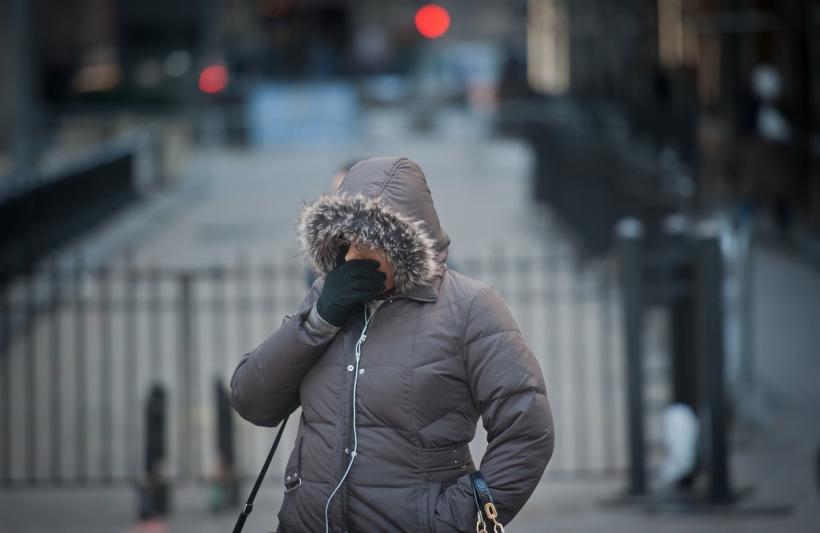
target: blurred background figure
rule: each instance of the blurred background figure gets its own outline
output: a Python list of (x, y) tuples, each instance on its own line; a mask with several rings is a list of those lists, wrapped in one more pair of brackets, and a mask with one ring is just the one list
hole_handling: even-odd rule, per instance
[[(528, 507), (511, 523), (514, 531), (681, 531), (813, 531), (820, 517), (811, 469), (820, 440), (817, 333), (820, 299), (820, 8), (813, 0), (511, 0), (383, 1), (370, 0), (6, 0), (0, 3), (0, 434), (0, 523), (9, 531), (123, 531), (154, 528), (181, 531), (228, 530), (271, 441), (271, 431), (236, 423), (220, 391), (239, 358), (294, 310), (312, 276), (299, 256), (295, 227), (299, 205), (335, 187), (351, 162), (378, 155), (409, 156), (423, 167), (452, 242), (448, 266), (491, 283), (502, 293), (544, 371), (556, 422), (556, 453)], [(275, 530), (286, 456), (276, 457), (247, 530)], [(477, 461), (483, 453), (485, 437), (480, 431), (470, 446)], [(150, 479), (158, 490), (138, 492)]]

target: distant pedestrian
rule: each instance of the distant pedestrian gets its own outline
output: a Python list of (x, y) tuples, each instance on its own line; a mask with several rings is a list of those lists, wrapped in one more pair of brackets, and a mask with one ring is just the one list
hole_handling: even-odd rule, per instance
[(531, 497), (551, 457), (554, 443), (553, 422), (542, 372), (504, 301), (494, 288), (447, 268), (449, 237), (441, 227), (425, 177), (416, 163), (405, 158), (376, 158), (359, 162), (347, 174), (337, 190), (302, 208), (298, 230), (306, 256), (320, 274), (298, 308), (275, 332), (241, 359), (231, 379), (231, 403), (242, 417), (259, 426), (274, 426), (300, 404), (302, 409), (297, 436), (285, 470), (285, 497), (280, 511), (278, 532), (447, 532), (475, 531), (478, 517), (470, 474), (476, 471), (468, 444), (473, 439), (480, 416), (487, 431), (488, 446), (479, 466), (495, 501), (499, 523), (507, 524)]

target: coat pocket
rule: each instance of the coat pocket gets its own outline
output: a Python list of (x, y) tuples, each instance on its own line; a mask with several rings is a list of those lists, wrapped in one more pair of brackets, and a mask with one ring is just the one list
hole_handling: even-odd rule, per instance
[(289, 523), (288, 516), (290, 510), (293, 506), (293, 500), (296, 496), (295, 492), (302, 484), (301, 471), (302, 461), (301, 457), (302, 453), (302, 443), (303, 437), (299, 436), (287, 464), (284, 475), (284, 496), (282, 505), (278, 514), (280, 528), (286, 531)]
[(428, 481), (441, 483), (445, 488), (454, 483), (462, 476), (475, 470), (468, 443), (463, 443), (458, 445), (434, 449), (425, 449), (422, 453), (422, 468)]

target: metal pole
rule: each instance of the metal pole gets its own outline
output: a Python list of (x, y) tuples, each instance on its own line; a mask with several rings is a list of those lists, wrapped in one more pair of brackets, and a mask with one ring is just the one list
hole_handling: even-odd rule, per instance
[(731, 502), (733, 498), (730, 488), (728, 463), (727, 410), (724, 382), (724, 344), (722, 280), (722, 261), (718, 238), (712, 226), (704, 226), (699, 232), (697, 244), (696, 301), (697, 345), (703, 371), (702, 420), (705, 429), (704, 433), (706, 457), (709, 474), (709, 500), (714, 503)]
[(616, 235), (618, 239), (620, 262), (620, 270), (623, 304), (626, 364), (627, 368), (627, 398), (629, 441), (629, 493), (634, 496), (647, 494), (645, 454), (645, 435), (643, 419), (643, 382), (642, 359), (642, 312), (643, 300), (641, 288), (641, 272), (642, 268), (641, 247), (644, 230), (641, 222), (633, 217), (620, 220), (616, 227)]
[[(697, 409), (697, 367), (694, 354), (693, 307), (692, 291), (686, 290), (681, 292), (671, 291), (674, 295), (670, 303), (670, 334), (672, 362), (672, 402), (689, 406), (693, 411)], [(663, 222), (664, 236), (671, 253), (680, 252), (681, 260), (669, 265), (668, 270), (670, 288), (690, 287), (692, 275), (690, 242), (688, 237), (689, 231), (689, 223), (685, 216), (679, 213), (668, 216)]]

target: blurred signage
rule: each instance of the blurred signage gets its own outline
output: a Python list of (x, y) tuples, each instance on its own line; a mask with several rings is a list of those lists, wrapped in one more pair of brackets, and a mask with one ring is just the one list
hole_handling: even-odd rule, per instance
[(351, 84), (334, 82), (330, 83), (289, 84), (268, 84), (259, 86), (250, 92), (247, 110), (250, 145), (260, 147), (287, 144), (309, 144), (343, 142), (356, 140), (359, 129), (359, 100), (355, 89)]

